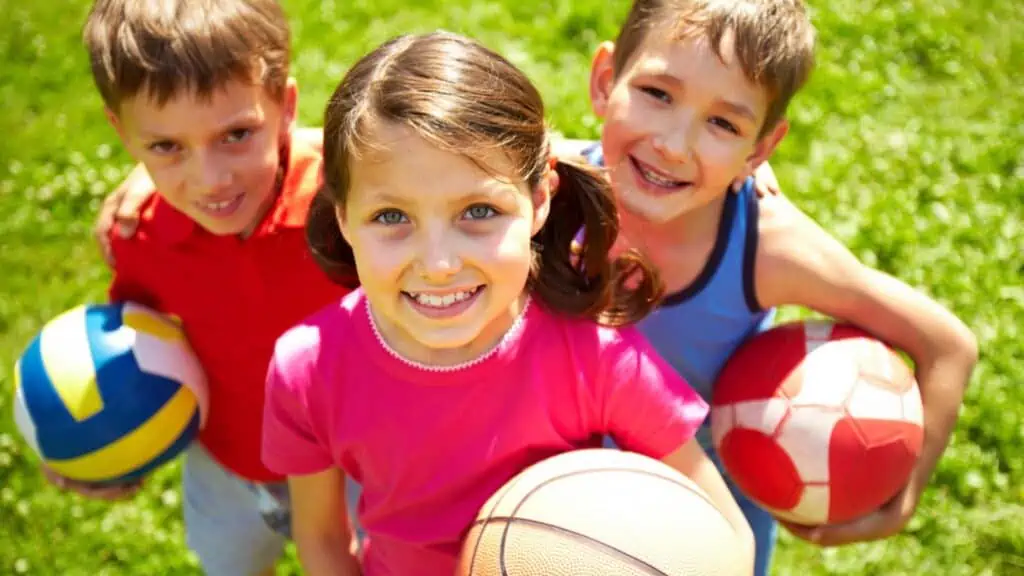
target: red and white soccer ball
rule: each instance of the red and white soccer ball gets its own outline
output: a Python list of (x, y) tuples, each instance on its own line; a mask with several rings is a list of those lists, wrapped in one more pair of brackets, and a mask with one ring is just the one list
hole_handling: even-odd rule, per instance
[(779, 518), (803, 525), (817, 525), (847, 521), (878, 509), (906, 485), (921, 448), (923, 438), (922, 405), (916, 380), (904, 360), (886, 345), (854, 326), (821, 320), (806, 320), (780, 325), (754, 337), (739, 348), (721, 372), (712, 397), (711, 425), (714, 444), (730, 477), (745, 494)]

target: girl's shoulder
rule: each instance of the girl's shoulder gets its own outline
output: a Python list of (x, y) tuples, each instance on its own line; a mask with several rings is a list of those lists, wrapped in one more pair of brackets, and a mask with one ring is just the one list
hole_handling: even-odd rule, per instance
[[(533, 331), (550, 336), (560, 335), (561, 350), (556, 353), (568, 352), (573, 356), (580, 359), (600, 360), (610, 355), (620, 354), (626, 351), (645, 347), (646, 340), (635, 325), (613, 326), (604, 325), (587, 318), (577, 318), (551, 312), (546, 309), (541, 309), (542, 323), (546, 324), (543, 329)], [(535, 342), (551, 353), (560, 347), (554, 342)]]
[(340, 351), (346, 349), (346, 343), (351, 343), (364, 311), (364, 300), (361, 290), (355, 290), (337, 301), (331, 302), (288, 329), (276, 341), (274, 351), (274, 363), (279, 366), (314, 366), (322, 360), (339, 354), (321, 354), (322, 350)]

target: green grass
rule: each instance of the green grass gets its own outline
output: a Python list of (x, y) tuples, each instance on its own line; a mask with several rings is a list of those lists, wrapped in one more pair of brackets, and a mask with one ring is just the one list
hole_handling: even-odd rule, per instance
[[(955, 437), (916, 516), (905, 533), (886, 542), (822, 551), (783, 536), (774, 568), (779, 575), (858, 574), (1024, 575), (1024, 391), (1022, 387), (1024, 305), (1022, 219), (1024, 163), (1024, 40), (1024, 4), (1017, 0), (820, 0), (813, 13), (820, 35), (819, 67), (809, 88), (795, 100), (792, 131), (773, 162), (786, 192), (866, 261), (922, 288), (953, 309), (978, 335), (983, 353)], [(160, 471), (133, 502), (111, 505), (80, 501), (45, 486), (10, 417), (13, 362), (42, 323), (75, 303), (102, 300), (108, 275), (94, 247), (89, 231), (101, 198), (131, 165), (104, 119), (77, 36), (88, 4), (83, 0), (0, 0), (0, 229), (0, 559), (0, 574), (199, 574), (183, 543), (177, 464)], [(588, 108), (586, 86), (590, 53), (600, 39), (613, 38), (628, 3), (597, 0), (433, 0), (293, 0), (284, 2), (293, 20), (295, 41), (294, 70), (302, 88), (301, 117), (306, 124), (319, 124), (324, 101), (354, 59), (394, 33), (443, 28), (475, 36), (520, 64), (543, 89), (554, 127), (571, 137), (595, 138), (599, 124)], [(298, 573), (293, 556), (280, 572)]]

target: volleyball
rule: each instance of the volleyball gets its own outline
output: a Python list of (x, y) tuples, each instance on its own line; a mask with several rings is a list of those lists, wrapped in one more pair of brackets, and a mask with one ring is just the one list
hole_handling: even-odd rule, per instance
[(106, 484), (134, 481), (176, 457), (196, 436), (206, 413), (206, 377), (180, 326), (174, 320), (139, 304), (126, 302), (75, 307), (46, 323), (15, 364), (14, 420), (21, 436), (47, 466), (64, 477), (83, 482)]

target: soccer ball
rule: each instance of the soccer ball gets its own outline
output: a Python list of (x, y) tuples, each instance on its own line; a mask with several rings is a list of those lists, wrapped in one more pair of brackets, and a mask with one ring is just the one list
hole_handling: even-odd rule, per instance
[(905, 487), (923, 442), (923, 413), (918, 387), (909, 367), (896, 352), (857, 327), (824, 320), (809, 320), (783, 324), (750, 339), (730, 358), (716, 382), (712, 398), (711, 423), (713, 443), (728, 474), (741, 491), (780, 519), (807, 526), (847, 521), (878, 509)]
[(17, 361), (15, 368), (14, 418), (21, 436), (42, 460), (57, 473), (74, 480), (100, 484), (111, 484), (135, 480), (178, 455), (195, 437), (206, 412), (206, 378), (178, 323), (134, 302), (99, 305), (83, 305), (63, 313), (46, 324)]

